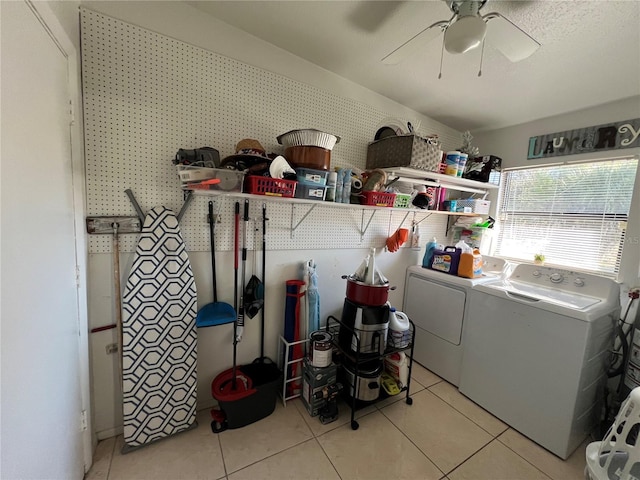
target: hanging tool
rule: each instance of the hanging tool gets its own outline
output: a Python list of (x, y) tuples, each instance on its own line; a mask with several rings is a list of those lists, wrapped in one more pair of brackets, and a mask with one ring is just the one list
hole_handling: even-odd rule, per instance
[(217, 295), (216, 260), (215, 259), (215, 240), (214, 229), (215, 219), (213, 211), (213, 201), (208, 201), (208, 219), (210, 234), (211, 257), (212, 273), (213, 295), (213, 303), (210, 303), (201, 308), (196, 317), (196, 323), (197, 327), (205, 327), (231, 323), (236, 319), (236, 312), (233, 306), (223, 302), (218, 302)]
[(240, 203), (236, 200), (235, 207), (235, 213), (234, 222), (235, 226), (234, 233), (234, 304), (237, 314), (234, 323), (233, 352), (233, 371), (232, 378), (233, 382), (232, 389), (235, 390), (237, 386), (236, 372), (238, 336), (242, 334), (241, 330), (244, 323), (242, 316), (242, 307), (238, 302), (238, 265), (239, 243), (239, 221)]
[(245, 198), (243, 220), (243, 233), (242, 256), (242, 262), (241, 287), (240, 299), (238, 315), (239, 325), (239, 332), (237, 338), (238, 342), (241, 341), (243, 332), (245, 308), (244, 307), (244, 301), (245, 295), (244, 290), (246, 271), (247, 245), (247, 238), (249, 215), (249, 200)]
[(265, 305), (266, 299), (266, 231), (266, 223), (268, 219), (266, 216), (266, 203), (263, 203), (262, 208), (262, 275), (263, 279), (262, 292), (262, 306), (261, 329), (260, 360), (263, 364), (265, 359), (264, 348), (265, 326), (265, 321), (266, 309)]
[[(104, 217), (87, 217), (86, 222), (87, 233), (92, 234), (109, 234), (113, 235), (113, 241), (112, 245), (113, 253), (113, 265), (114, 285), (116, 328), (117, 329), (119, 357), (119, 370), (120, 378), (122, 375), (122, 308), (121, 295), (120, 272), (119, 249), (119, 234), (140, 233), (143, 224), (137, 216), (106, 216)], [(102, 327), (102, 331), (111, 327), (111, 326)]]
[(252, 271), (252, 275), (245, 288), (244, 293), (245, 314), (251, 319), (255, 317), (261, 310), (263, 303), (263, 282), (255, 275), (256, 265), (256, 232), (258, 231), (256, 227), (256, 222), (254, 219), (254, 227), (253, 229), (254, 233), (253, 252)]

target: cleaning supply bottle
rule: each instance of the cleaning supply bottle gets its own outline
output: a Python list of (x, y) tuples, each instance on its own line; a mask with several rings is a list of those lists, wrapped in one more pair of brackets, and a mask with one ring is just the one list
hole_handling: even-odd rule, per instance
[(395, 307), (390, 307), (389, 314), (389, 327), (388, 344), (393, 348), (405, 348), (409, 346), (411, 335), (409, 319), (405, 313), (400, 311), (397, 311)]
[(384, 360), (385, 370), (397, 381), (400, 388), (404, 388), (407, 384), (409, 375), (408, 360), (404, 352), (396, 352), (386, 356)]
[(426, 244), (425, 253), (423, 257), (422, 266), (424, 268), (429, 268), (431, 261), (433, 257), (433, 254), (436, 249), (438, 245), (437, 240), (434, 236), (431, 241)]

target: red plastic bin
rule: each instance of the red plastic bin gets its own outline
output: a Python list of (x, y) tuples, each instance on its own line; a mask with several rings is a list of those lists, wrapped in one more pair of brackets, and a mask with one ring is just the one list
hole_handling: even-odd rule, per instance
[(363, 191), (360, 200), (361, 205), (366, 205), (386, 207), (393, 207), (395, 202), (396, 194), (394, 193), (388, 193), (372, 191)]
[(245, 184), (246, 193), (260, 195), (287, 197), (294, 197), (296, 188), (298, 182), (294, 180), (277, 179), (269, 177), (259, 176), (247, 176)]

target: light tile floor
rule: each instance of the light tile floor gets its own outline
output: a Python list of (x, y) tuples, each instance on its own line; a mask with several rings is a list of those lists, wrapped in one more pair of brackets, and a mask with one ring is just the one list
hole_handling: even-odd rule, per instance
[(101, 441), (94, 455), (94, 465), (86, 476), (87, 480), (145, 479), (279, 480), (283, 479), (326, 480), (424, 479), (443, 480), (580, 480), (584, 478), (586, 440), (567, 461), (563, 461), (504, 424), (459, 393), (456, 388), (414, 362), (412, 380), (413, 406), (406, 405), (404, 393), (355, 412), (360, 426), (356, 432), (350, 428), (350, 410), (346, 404), (340, 403), (340, 417), (333, 423), (322, 425), (316, 417), (310, 417), (299, 399), (288, 402), (285, 408), (279, 400), (273, 415), (246, 427), (215, 434), (211, 433), (209, 410), (198, 412), (198, 427), (127, 454), (121, 455), (122, 436)]

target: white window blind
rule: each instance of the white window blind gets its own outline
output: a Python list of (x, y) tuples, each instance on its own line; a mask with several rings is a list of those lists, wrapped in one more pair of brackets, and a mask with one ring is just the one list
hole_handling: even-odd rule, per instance
[(619, 270), (622, 251), (638, 162), (637, 158), (627, 158), (594, 162), (503, 171), (504, 185), (499, 207), (499, 217), (500, 229), (497, 241), (496, 254), (503, 257), (532, 262), (536, 253), (544, 254), (546, 263), (615, 277)]

